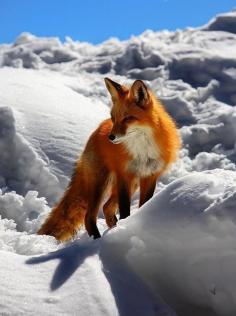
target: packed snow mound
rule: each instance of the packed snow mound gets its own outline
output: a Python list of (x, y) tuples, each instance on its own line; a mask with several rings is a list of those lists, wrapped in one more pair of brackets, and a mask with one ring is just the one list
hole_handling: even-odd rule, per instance
[(128, 219), (120, 221), (117, 228), (113, 229), (102, 240), (101, 255), (106, 263), (105, 267), (122, 264), (128, 269), (132, 269), (148, 286), (154, 295), (160, 296), (175, 310), (178, 315), (219, 315), (226, 316), (235, 314), (236, 308), (236, 300), (235, 283), (232, 277), (235, 273), (236, 251), (234, 246), (236, 237), (236, 216), (235, 212), (236, 196), (236, 172), (215, 169), (217, 170), (198, 173), (196, 172), (173, 182), (165, 188)]
[(223, 14), (221, 14), (217, 16), (208, 23), (205, 29), (207, 30), (214, 31), (221, 31), (230, 32), (236, 34), (236, 10), (232, 11), (234, 12), (230, 12)]

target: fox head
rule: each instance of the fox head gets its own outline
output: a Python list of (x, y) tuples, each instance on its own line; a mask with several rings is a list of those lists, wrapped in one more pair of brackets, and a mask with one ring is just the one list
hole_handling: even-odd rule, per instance
[(139, 80), (134, 81), (130, 88), (115, 82), (108, 78), (105, 78), (105, 83), (108, 90), (110, 94), (112, 99), (113, 105), (111, 109), (111, 118), (113, 125), (111, 132), (109, 136), (110, 141), (116, 144), (120, 143), (137, 134), (140, 130), (146, 126), (150, 126), (150, 122), (152, 105), (152, 99), (151, 94), (146, 86), (143, 81)]

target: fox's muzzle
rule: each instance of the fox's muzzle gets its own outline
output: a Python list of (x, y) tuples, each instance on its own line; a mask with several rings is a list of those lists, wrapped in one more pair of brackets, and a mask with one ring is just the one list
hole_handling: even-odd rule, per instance
[(124, 140), (124, 136), (117, 136), (113, 134), (109, 134), (109, 136), (108, 137), (110, 141), (114, 144), (119, 144), (120, 143)]
[(115, 136), (114, 134), (109, 134), (108, 138), (109, 138), (110, 141), (114, 141), (116, 137)]

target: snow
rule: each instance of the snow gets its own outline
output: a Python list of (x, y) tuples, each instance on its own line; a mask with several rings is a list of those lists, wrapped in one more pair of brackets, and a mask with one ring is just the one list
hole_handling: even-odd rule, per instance
[[(94, 100), (74, 91), (70, 86), (81, 81), (84, 77), (76, 78), (64, 76), (60, 74), (44, 70), (40, 71), (20, 69), (16, 71), (14, 68), (2, 68), (0, 71), (0, 84), (1, 88), (0, 97), (0, 104), (7, 105), (11, 107), (14, 113), (16, 129), (34, 148), (38, 154), (49, 166), (56, 176), (68, 177), (71, 173), (78, 154), (82, 149), (86, 141), (91, 133), (96, 127), (100, 121), (109, 116), (109, 109), (100, 101), (94, 102)], [(11, 93), (4, 93), (4, 91), (11, 91)]]
[(236, 200), (236, 172), (215, 169), (214, 171), (196, 172), (172, 182), (138, 211), (131, 216), (129, 220), (121, 221), (119, 225), (105, 236), (101, 250), (102, 255), (112, 254), (112, 261), (123, 263), (136, 272), (139, 277), (152, 289), (152, 293), (159, 295), (174, 308), (178, 315), (215, 315), (233, 315), (236, 308), (236, 293), (233, 278), (235, 270), (236, 250), (235, 246), (236, 230), (235, 204)]
[[(0, 315), (37, 315), (39, 311), (46, 315), (150, 315), (166, 316), (185, 315), (234, 316), (236, 312), (236, 290), (235, 283), (236, 250), (235, 246), (236, 230), (235, 206), (236, 202), (236, 43), (235, 25), (236, 15), (234, 11), (217, 16), (206, 25), (197, 29), (155, 32), (148, 30), (142, 34), (124, 41), (112, 38), (98, 45), (73, 41), (68, 37), (63, 44), (56, 38), (40, 38), (28, 33), (21, 34), (13, 44), (0, 45), (0, 277)], [(53, 237), (35, 235), (38, 229), (62, 194), (72, 174), (75, 162), (91, 133), (100, 122), (109, 116), (110, 100), (103, 81), (105, 76), (129, 85), (134, 79), (143, 79), (159, 97), (178, 125), (183, 144), (178, 160), (169, 172), (160, 179), (154, 197), (138, 211), (137, 206), (138, 194), (132, 200), (132, 214), (128, 219), (119, 221), (117, 227), (109, 231), (101, 213), (98, 222), (99, 228), (103, 235), (100, 240), (91, 240), (83, 228), (72, 241), (60, 244)]]
[(17, 190), (20, 194), (25, 194), (28, 190), (37, 189), (40, 194), (47, 197), (49, 201), (54, 201), (61, 194), (60, 190), (58, 180), (53, 174), (51, 174), (44, 161), (38, 157), (29, 144), (23, 137), (16, 132), (13, 114), (11, 108), (2, 106), (0, 109), (0, 144), (2, 153), (1, 156), (0, 168), (1, 178), (1, 188)]
[(234, 33), (236, 33), (236, 12), (234, 9), (234, 11), (222, 14), (219, 15), (212, 19), (206, 26), (206, 30), (208, 30), (212, 31), (212, 30), (229, 32)]
[(1, 276), (0, 291), (5, 294), (1, 296), (1, 315), (35, 315), (39, 314), (52, 315), (74, 315), (78, 314), (85, 315), (118, 315), (114, 298), (111, 292), (109, 283), (101, 272), (101, 263), (97, 255), (93, 255), (94, 245), (88, 244), (83, 245), (72, 245), (69, 249), (65, 249), (62, 256), (58, 251), (40, 258), (36, 257), (30, 261), (27, 257), (5, 252), (1, 252), (1, 265), (8, 268)]

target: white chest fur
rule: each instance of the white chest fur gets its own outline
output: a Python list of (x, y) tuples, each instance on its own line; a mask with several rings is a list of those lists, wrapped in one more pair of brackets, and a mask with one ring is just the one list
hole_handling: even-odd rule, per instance
[(127, 169), (133, 172), (138, 175), (136, 176), (144, 177), (148, 176), (157, 172), (163, 167), (164, 163), (160, 157), (160, 151), (154, 139), (151, 128), (147, 126), (141, 127), (137, 125), (134, 125), (128, 128), (124, 142), (127, 150), (131, 155), (133, 159), (127, 163)]

